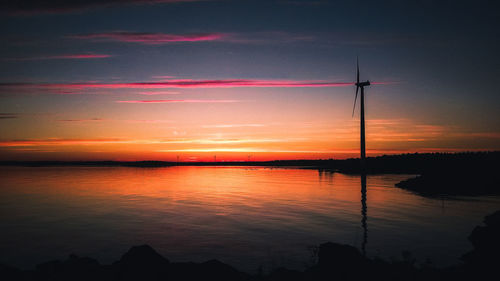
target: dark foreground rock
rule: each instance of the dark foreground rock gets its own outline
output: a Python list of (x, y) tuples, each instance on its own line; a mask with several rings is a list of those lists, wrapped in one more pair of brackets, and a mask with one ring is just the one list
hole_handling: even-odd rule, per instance
[(134, 246), (126, 253), (122, 257), (119, 261), (115, 262), (111, 268), (113, 272), (113, 280), (164, 280), (169, 274), (171, 265), (168, 259), (165, 258), (159, 254), (152, 248), (148, 245), (144, 245), (140, 246)]
[(493, 214), (486, 217), (484, 221), (485, 225), (476, 227), (469, 238), (475, 249), (463, 256), (463, 264), (448, 268), (439, 269), (424, 265), (417, 266), (414, 259), (407, 255), (403, 260), (395, 262), (389, 262), (379, 259), (366, 258), (355, 248), (351, 246), (328, 242), (320, 245), (317, 263), (304, 271), (298, 271), (281, 268), (276, 269), (267, 275), (250, 275), (239, 271), (228, 265), (216, 260), (212, 260), (202, 263), (177, 263), (171, 262), (146, 245), (132, 247), (120, 260), (110, 265), (101, 265), (94, 259), (72, 255), (66, 261), (52, 261), (41, 264), (33, 270), (21, 270), (4, 265), (0, 265), (0, 280), (52, 280), (56, 281), (71, 280), (107, 280), (111, 281), (126, 280), (208, 280), (229, 281), (250, 280), (276, 281), (349, 280), (498, 280), (498, 269), (500, 265), (499, 253), (500, 249), (500, 210)]
[(472, 232), (468, 239), (474, 245), (474, 250), (464, 255), (462, 258), (466, 263), (468, 265), (475, 268), (481, 268), (486, 269), (500, 266), (500, 210), (494, 213), (485, 217), (484, 222), (484, 226), (477, 226)]

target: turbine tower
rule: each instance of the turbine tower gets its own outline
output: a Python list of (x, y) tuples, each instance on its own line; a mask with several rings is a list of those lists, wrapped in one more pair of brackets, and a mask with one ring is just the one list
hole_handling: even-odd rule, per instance
[(360, 148), (361, 168), (364, 172), (366, 167), (365, 136), (365, 122), (364, 99), (364, 86), (371, 86), (369, 81), (360, 82), (359, 59), (357, 59), (357, 76), (355, 86), (356, 84), (356, 90), (355, 99), (354, 103), (352, 116), (354, 116), (354, 113), (358, 94), (358, 90), (361, 89), (360, 98)]

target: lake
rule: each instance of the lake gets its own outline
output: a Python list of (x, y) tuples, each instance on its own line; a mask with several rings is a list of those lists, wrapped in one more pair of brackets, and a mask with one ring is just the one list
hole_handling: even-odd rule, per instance
[(472, 248), (467, 237), (475, 226), (482, 223), (483, 217), (500, 208), (500, 196), (437, 198), (425, 198), (393, 186), (412, 175), (369, 175), (366, 179), (366, 201), (361, 203), (361, 176), (321, 172), (305, 169), (250, 167), (184, 167), (159, 168), (101, 167), (0, 167), (0, 262), (24, 268), (32, 268), (38, 263), (55, 259), (65, 259), (70, 253), (97, 258), (102, 264), (116, 261), (133, 245), (148, 244), (172, 261), (204, 261), (215, 258), (250, 273), (282, 266), (301, 270), (314, 262), (314, 250), (317, 245), (329, 241), (349, 244), (366, 250), (366, 255), (400, 259), (402, 251), (410, 251), (420, 263), (429, 258), (435, 265), (442, 266), (459, 263), (458, 257)]

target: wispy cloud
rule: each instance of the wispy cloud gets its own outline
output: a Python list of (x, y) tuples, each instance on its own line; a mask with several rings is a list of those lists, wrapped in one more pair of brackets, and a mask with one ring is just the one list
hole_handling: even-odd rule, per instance
[(128, 143), (134, 142), (135, 141), (128, 140), (111, 138), (95, 139), (67, 139), (51, 138), (49, 139), (34, 139), (18, 140), (14, 140), (0, 141), (0, 147), (13, 147), (36, 146), (47, 146), (70, 145), (86, 145), (105, 144)]
[(479, 138), (496, 139), (500, 139), (500, 132), (465, 132), (461, 133), (453, 133), (453, 136), (468, 138)]
[(174, 3), (189, 2), (208, 1), (206, 0), (97, 0), (75, 1), (53, 0), (46, 0), (42, 1), (34, 0), (29, 1), (2, 1), (0, 4), (0, 10), (1, 10), (11, 15), (27, 15), (42, 14), (65, 13), (86, 10), (95, 8), (99, 8), (123, 5), (149, 5), (165, 3)]
[(3, 119), (15, 119), (19, 117), (19, 114), (15, 113), (0, 113), (0, 120)]
[(146, 92), (140, 92), (137, 94), (144, 95), (173, 95), (180, 94), (180, 92), (166, 91), (150, 91)]
[[(459, 129), (448, 125), (426, 124), (420, 123), (414, 120), (400, 118), (398, 119), (372, 119), (366, 120), (366, 136), (369, 141), (377, 143), (384, 143), (391, 142), (395, 143), (416, 142), (434, 141), (443, 139), (453, 137), (453, 132)], [(328, 129), (328, 133), (333, 133), (331, 137), (338, 141), (353, 142), (359, 142), (359, 120), (353, 120), (351, 122), (335, 126), (334, 128)]]
[(433, 140), (438, 138), (442, 138), (453, 131), (452, 127), (443, 125), (427, 124), (420, 124), (408, 119), (377, 119), (368, 121), (368, 129), (367, 136), (374, 141), (381, 142), (389, 142), (400, 141), (419, 142)]
[[(250, 32), (242, 33), (212, 32), (188, 33), (174, 33), (144, 32), (128, 31), (120, 30), (116, 31), (102, 32), (82, 34), (76, 34), (65, 36), (68, 38), (84, 40), (114, 42), (136, 43), (153, 45), (186, 42), (216, 41), (220, 42), (240, 44), (273, 44), (316, 41), (317, 40), (324, 40), (326, 35), (314, 33), (293, 33), (281, 31)], [(174, 78), (173, 76), (155, 76), (156, 79), (167, 79)]]
[(153, 79), (168, 80), (176, 78), (176, 76), (166, 75), (155, 75), (157, 76), (152, 76)]
[(145, 120), (126, 120), (126, 122), (131, 123), (148, 123), (152, 124), (163, 123), (173, 123), (173, 121), (171, 120), (152, 119), (147, 119)]
[(97, 118), (94, 118), (90, 119), (64, 119), (56, 120), (59, 122), (100, 122), (104, 120), (105, 119)]
[(107, 58), (112, 57), (111, 55), (103, 54), (67, 54), (65, 55), (41, 56), (33, 57), (28, 57), (8, 58), (4, 58), (1, 60), (14, 61), (22, 61), (41, 60), (52, 60), (71, 59), (75, 60), (82, 59), (94, 59)]
[(115, 101), (118, 103), (233, 103), (242, 102), (244, 101), (238, 100), (127, 100), (125, 101)]
[(229, 128), (246, 127), (264, 127), (267, 125), (263, 124), (217, 124), (215, 125), (204, 125), (201, 127), (206, 128)]
[(280, 31), (265, 31), (263, 32), (257, 32), (235, 33), (226, 33), (223, 39), (224, 42), (232, 43), (249, 44), (279, 44), (286, 43), (305, 42), (309, 42), (319, 40), (323, 37), (315, 33), (295, 33)]
[(144, 140), (138, 139), (104, 138), (98, 139), (72, 139), (51, 138), (47, 139), (36, 139), (14, 140), (8, 140), (0, 141), (0, 147), (21, 147), (44, 146), (57, 146), (80, 145), (91, 145), (114, 144), (192, 144), (215, 145), (239, 144), (246, 143), (277, 143), (294, 141), (294, 139), (276, 139), (272, 138), (260, 139), (245, 139), (241, 138), (235, 139), (163, 139), (149, 139)]
[(274, 138), (254, 139), (247, 139), (234, 138), (230, 139), (186, 139), (170, 140), (160, 141), (161, 143), (176, 144), (194, 144), (215, 145), (241, 144), (244, 143), (278, 143), (296, 141), (293, 139)]
[[(426, 124), (419, 123), (413, 120), (407, 119), (374, 119), (370, 120), (367, 120), (367, 138), (375, 142), (419, 142), (435, 140), (442, 138), (451, 133), (455, 128), (446, 125)], [(354, 131), (346, 132), (345, 136), (349, 135), (353, 136)], [(356, 127), (358, 121), (352, 121), (356, 123)], [(343, 136), (340, 132), (338, 136)]]
[(246, 153), (250, 152), (259, 153), (308, 153), (321, 154), (323, 153), (328, 154), (334, 152), (332, 151), (310, 150), (283, 150), (267, 149), (248, 147), (244, 147), (240, 148), (207, 148), (185, 149), (159, 150), (157, 152), (195, 152), (202, 153), (225, 152), (239, 152)]
[(222, 33), (202, 33), (180, 34), (155, 33), (141, 32), (116, 31), (111, 32), (95, 33), (74, 35), (68, 36), (70, 38), (91, 40), (112, 41), (119, 42), (138, 43), (145, 44), (163, 44), (183, 42), (189, 42), (212, 41), (222, 40), (226, 35)]
[[(69, 91), (93, 89), (154, 89), (187, 88), (239, 88), (244, 87), (249, 88), (256, 87), (279, 88), (294, 88), (307, 87), (311, 88), (326, 87), (343, 87), (355, 85), (353, 82), (335, 82), (312, 80), (266, 80), (244, 79), (228, 79), (206, 80), (178, 79), (173, 80), (158, 82), (111, 83), (22, 83), (0, 83), (0, 92), (8, 92), (12, 90), (34, 92), (42, 90), (63, 91)], [(375, 82), (371, 84), (387, 84), (391, 82)]]

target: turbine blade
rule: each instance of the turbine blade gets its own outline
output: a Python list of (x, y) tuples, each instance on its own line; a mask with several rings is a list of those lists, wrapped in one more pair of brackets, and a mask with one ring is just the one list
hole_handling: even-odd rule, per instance
[(352, 114), (352, 118), (354, 116), (355, 108), (358, 94), (359, 86), (357, 86), (356, 89), (355, 99), (354, 102)]
[(357, 56), (357, 83), (361, 82), (358, 80), (360, 80), (359, 65), (359, 59)]

